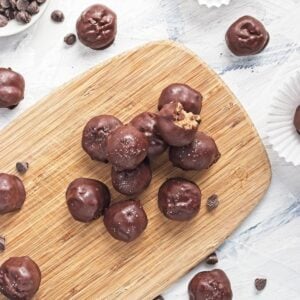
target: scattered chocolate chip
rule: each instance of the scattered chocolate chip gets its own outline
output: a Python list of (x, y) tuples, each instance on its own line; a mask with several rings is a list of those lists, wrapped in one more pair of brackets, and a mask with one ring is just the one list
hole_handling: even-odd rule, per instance
[(7, 25), (8, 23), (8, 18), (6, 16), (0, 15), (0, 27), (3, 27)]
[(16, 5), (17, 9), (20, 11), (24, 11), (28, 8), (29, 4), (30, 4), (28, 0), (17, 0)]
[(214, 265), (218, 263), (218, 258), (216, 253), (214, 252), (215, 253), (211, 253), (206, 259), (206, 263), (210, 265)]
[(26, 173), (29, 167), (29, 166), (28, 162), (17, 162), (16, 164), (16, 168), (19, 173), (24, 174)]
[(8, 0), (0, 0), (0, 6), (5, 9), (10, 7), (10, 1)]
[(215, 194), (214, 194), (208, 198), (207, 203), (207, 207), (209, 211), (213, 210), (217, 208), (219, 204), (219, 200), (217, 195)]
[(156, 297), (152, 300), (164, 300), (164, 297), (160, 295)]
[(4, 236), (0, 236), (0, 252), (3, 252), (5, 250), (6, 246), (6, 238)]
[(266, 286), (267, 282), (267, 279), (263, 278), (256, 278), (255, 281), (255, 287), (258, 291), (262, 291)]
[(39, 6), (37, 2), (36, 1), (32, 1), (27, 8), (27, 12), (31, 14), (32, 15), (37, 14), (39, 11)]
[(54, 10), (51, 14), (51, 19), (55, 22), (59, 23), (64, 21), (64, 15), (62, 11), (58, 10)]
[(75, 43), (77, 39), (76, 35), (72, 33), (68, 34), (64, 37), (64, 42), (68, 45), (70, 46), (75, 44)]
[(21, 23), (29, 23), (31, 20), (31, 16), (28, 12), (24, 11), (21, 11), (17, 13), (15, 18), (16, 18), (17, 21)]

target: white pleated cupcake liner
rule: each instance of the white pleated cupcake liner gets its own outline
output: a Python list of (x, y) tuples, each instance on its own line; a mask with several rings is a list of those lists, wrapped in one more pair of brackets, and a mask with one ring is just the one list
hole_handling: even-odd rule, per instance
[(294, 115), (297, 107), (300, 105), (300, 69), (298, 69), (279, 89), (273, 97), (268, 116), (267, 125), (267, 133), (270, 143), (279, 156), (283, 158), (288, 162), (296, 166), (300, 166), (300, 136), (297, 132), (293, 124)]
[(208, 8), (215, 7), (219, 8), (219, 7), (223, 5), (227, 5), (229, 4), (231, 0), (198, 0), (198, 1), (200, 5), (204, 5), (208, 7)]

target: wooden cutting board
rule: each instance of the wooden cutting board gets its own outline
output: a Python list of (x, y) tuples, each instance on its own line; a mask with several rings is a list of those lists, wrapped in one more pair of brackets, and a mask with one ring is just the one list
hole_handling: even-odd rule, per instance
[[(219, 77), (197, 56), (178, 44), (166, 41), (151, 43), (131, 52), (124, 54), (94, 68), (61, 87), (18, 118), (0, 133), (0, 171), (16, 174), (15, 165), (16, 161), (28, 161), (31, 167), (23, 178), (28, 194), (25, 205), (20, 212), (0, 216), (0, 234), (7, 237), (7, 250), (0, 254), (1, 262), (11, 256), (29, 255), (38, 263), (42, 271), (42, 284), (36, 299), (124, 299), (137, 300), (152, 299), (218, 247), (249, 214), (259, 202), (268, 188), (271, 176), (270, 167), (266, 153), (258, 135), (249, 118), (235, 97)], [(105, 230), (101, 219), (87, 225), (74, 221), (69, 214), (65, 202), (65, 192), (69, 182), (78, 177), (89, 177), (99, 179), (111, 187), (113, 202), (126, 198), (112, 189), (110, 178), (110, 166), (90, 160), (81, 148), (81, 133), (85, 124), (91, 117), (101, 114), (114, 114), (124, 122), (128, 122), (135, 115), (144, 111), (156, 111), (158, 97), (165, 86), (175, 82), (187, 83), (204, 95), (201, 129), (215, 138), (223, 157), (210, 170), (202, 172), (184, 172), (171, 166), (166, 154), (153, 162), (154, 176), (151, 185), (139, 198), (143, 203), (149, 218), (148, 228), (139, 239), (129, 244), (116, 241)], [(157, 194), (159, 186), (168, 178), (173, 176), (183, 176), (197, 182), (202, 190), (203, 196), (200, 214), (192, 221), (184, 223), (173, 222), (163, 217), (157, 206)], [(220, 205), (213, 213), (206, 210), (206, 199), (213, 193), (219, 194)]]

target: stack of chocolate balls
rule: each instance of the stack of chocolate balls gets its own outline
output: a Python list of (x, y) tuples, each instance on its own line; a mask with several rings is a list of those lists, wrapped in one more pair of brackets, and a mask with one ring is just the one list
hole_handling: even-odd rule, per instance
[[(144, 112), (134, 117), (128, 124), (124, 124), (114, 116), (108, 115), (97, 116), (88, 121), (83, 131), (82, 140), (82, 146), (85, 152), (94, 160), (112, 164), (111, 175), (113, 187), (122, 194), (130, 197), (131, 199), (110, 205), (111, 198), (109, 190), (105, 184), (94, 179), (78, 178), (69, 185), (66, 195), (68, 208), (74, 219), (83, 222), (89, 222), (104, 215), (104, 223), (109, 233), (116, 239), (127, 242), (133, 241), (140, 236), (147, 226), (148, 221), (147, 216), (137, 196), (148, 187), (152, 179), (151, 161), (155, 159), (169, 148), (169, 158), (173, 165), (184, 170), (202, 170), (210, 168), (221, 157), (214, 140), (202, 132), (198, 132), (202, 102), (201, 94), (187, 85), (175, 83), (168, 86), (162, 91), (158, 104), (158, 113)], [(181, 221), (188, 221), (195, 217), (200, 210), (201, 198), (201, 191), (195, 183), (183, 178), (172, 178), (165, 181), (158, 191), (158, 206), (164, 216), (172, 220)]]

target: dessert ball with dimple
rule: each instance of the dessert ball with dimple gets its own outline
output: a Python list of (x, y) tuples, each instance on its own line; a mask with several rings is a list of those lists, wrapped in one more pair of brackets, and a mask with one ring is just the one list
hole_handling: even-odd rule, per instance
[(87, 123), (83, 131), (82, 138), (82, 146), (85, 152), (94, 160), (100, 161), (106, 163), (108, 162), (107, 157), (107, 139), (108, 135), (118, 127), (122, 126), (122, 122), (114, 116), (108, 115), (101, 115), (93, 118)]
[(189, 299), (192, 300), (209, 300), (207, 299), (216, 300), (232, 300), (233, 296), (230, 282), (225, 272), (219, 269), (216, 269), (211, 271), (204, 271), (196, 274), (190, 282), (188, 287)]
[(294, 120), (293, 123), (295, 128), (299, 135), (300, 133), (300, 104), (296, 109), (294, 116)]
[(163, 106), (158, 115), (157, 121), (157, 125), (159, 133), (167, 144), (178, 147), (190, 144), (193, 140), (195, 136), (200, 123), (200, 116), (194, 114), (190, 112), (186, 112), (180, 102), (172, 102)]
[(147, 159), (135, 168), (136, 169), (129, 170), (117, 171), (113, 166), (111, 172), (112, 184), (115, 189), (122, 194), (130, 196), (138, 194), (144, 191), (149, 185), (152, 179), (152, 173), (149, 161)]
[(116, 129), (108, 136), (107, 143), (107, 155), (109, 162), (113, 164), (114, 168), (119, 171), (126, 170), (131, 170), (136, 168), (139, 164), (143, 162), (147, 155), (149, 147), (149, 142), (145, 135), (137, 129), (131, 125), (124, 125)]
[(147, 216), (139, 200), (127, 200), (125, 201), (118, 202), (110, 206), (105, 212), (104, 219), (104, 223), (108, 231), (115, 239), (126, 242), (130, 242), (134, 240), (140, 236), (146, 228), (148, 223)]
[(161, 110), (164, 105), (173, 102), (177, 101), (181, 103), (185, 111), (194, 113), (195, 114), (200, 114), (202, 106), (202, 95), (198, 91), (185, 84), (175, 83), (166, 87), (162, 92), (160, 96), (158, 106), (158, 110)]
[(164, 215), (168, 218), (172, 220), (179, 221), (187, 221), (193, 219), (197, 215), (200, 210), (201, 200), (201, 192), (198, 186), (193, 182), (183, 178), (171, 178), (166, 181), (160, 188), (158, 194), (158, 204), (159, 208)]
[(104, 211), (109, 205), (111, 199), (109, 190), (107, 186), (103, 183), (99, 181), (94, 179), (82, 178), (78, 178), (71, 183), (68, 188), (66, 192), (66, 199), (69, 211), (74, 219), (78, 221), (87, 223), (92, 221), (98, 218), (103, 215)]
[(115, 13), (109, 8), (100, 4), (96, 4), (91, 6), (84, 10), (78, 19), (76, 24), (77, 34), (80, 41), (86, 46), (93, 49), (98, 50), (106, 48), (112, 44), (115, 38), (117, 31), (117, 17)]
[(145, 112), (136, 116), (130, 123), (132, 125), (144, 134), (147, 138), (149, 142), (148, 156), (149, 158), (153, 158), (161, 154), (167, 149), (167, 145), (160, 135), (159, 134), (157, 126), (157, 114), (149, 112)]
[(10, 68), (0, 68), (0, 108), (11, 108), (11, 109), (18, 105), (20, 101), (24, 99), (25, 82), (23, 77), (20, 73), (15, 72)]
[(25, 201), (26, 197), (26, 193), (25, 188), (22, 181), (16, 176), (8, 174), (2, 173), (0, 173), (0, 214), (3, 214), (15, 211), (21, 209)]
[(197, 132), (195, 137), (191, 144), (181, 147), (170, 147), (169, 154), (169, 158), (173, 165), (184, 170), (201, 170), (210, 168), (212, 165), (218, 161), (221, 155), (213, 138), (209, 137), (205, 133), (201, 132)]
[(269, 41), (269, 34), (266, 30), (263, 24), (258, 20), (253, 17), (249, 16), (243, 16), (236, 21), (231, 25), (227, 31), (226, 36), (226, 42), (228, 46), (232, 53), (238, 56), (242, 56), (253, 55), (257, 54), (264, 50), (267, 45)]
[(32, 299), (38, 290), (41, 282), (41, 272), (37, 264), (28, 256), (22, 257), (12, 257), (7, 260), (1, 265), (0, 270), (0, 292), (4, 295), (9, 299), (20, 300), (28, 300)]

